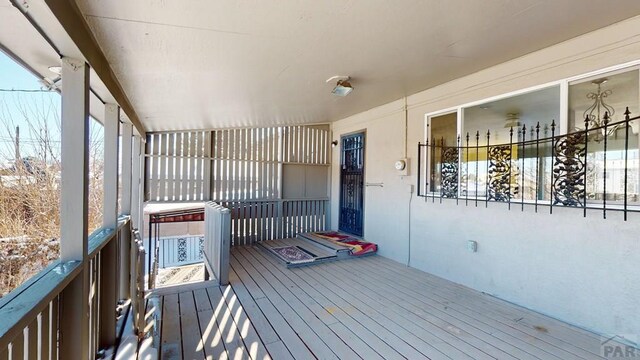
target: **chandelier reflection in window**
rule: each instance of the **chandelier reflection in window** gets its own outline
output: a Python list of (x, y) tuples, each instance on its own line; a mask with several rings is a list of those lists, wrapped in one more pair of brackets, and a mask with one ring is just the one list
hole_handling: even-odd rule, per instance
[(583, 114), (583, 119), (588, 119), (588, 128), (591, 129), (603, 127), (594, 134), (588, 136), (598, 143), (604, 140), (604, 136), (608, 137), (615, 133), (621, 124), (609, 127), (608, 126), (605, 133), (605, 113), (608, 113), (608, 122), (611, 122), (615, 113), (615, 109), (610, 105), (605, 102), (605, 99), (612, 94), (612, 89), (602, 90), (602, 85), (606, 83), (609, 80), (606, 78), (601, 78), (592, 81), (592, 84), (597, 85), (597, 91), (588, 93), (586, 97), (594, 101), (594, 102), (591, 106), (587, 108)]

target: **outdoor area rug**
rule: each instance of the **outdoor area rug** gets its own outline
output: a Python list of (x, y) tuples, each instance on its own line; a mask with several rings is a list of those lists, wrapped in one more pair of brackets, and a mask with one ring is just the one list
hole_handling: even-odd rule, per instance
[(282, 246), (284, 247), (279, 247), (267, 248), (271, 251), (277, 256), (287, 263), (290, 264), (296, 264), (315, 261), (316, 256), (315, 255), (305, 250), (298, 246)]
[(345, 233), (333, 231), (325, 231), (321, 232), (313, 232), (301, 234), (299, 235), (313, 241), (324, 240), (337, 245), (342, 246), (349, 250), (349, 256), (359, 256), (372, 255), (376, 253), (378, 248), (375, 243), (368, 242)]

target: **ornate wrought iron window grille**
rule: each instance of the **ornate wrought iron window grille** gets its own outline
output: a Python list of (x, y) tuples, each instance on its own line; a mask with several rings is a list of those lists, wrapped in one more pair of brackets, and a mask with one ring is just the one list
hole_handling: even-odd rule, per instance
[[(552, 214), (554, 207), (581, 208), (586, 218), (587, 210), (598, 210), (606, 220), (607, 211), (622, 211), (625, 222), (629, 212), (640, 212), (640, 174), (638, 170), (630, 171), (630, 161), (634, 161), (635, 167), (639, 167), (640, 148), (629, 148), (631, 137), (639, 137), (631, 128), (640, 122), (640, 116), (631, 118), (627, 107), (624, 120), (613, 122), (606, 111), (600, 126), (594, 126), (593, 117), (589, 114), (585, 115), (584, 123), (585, 129), (566, 134), (556, 134), (557, 127), (554, 120), (549, 128), (543, 126), (511, 128), (508, 143), (492, 145), (490, 130), (482, 137), (480, 132), (458, 136), (456, 145), (446, 145), (444, 139), (434, 139), (418, 144), (418, 174), (417, 195), (433, 202), (455, 199), (457, 204), (474, 205), (484, 202), (486, 207), (491, 203), (507, 203), (510, 210), (512, 203), (519, 203), (522, 212), (526, 206), (534, 206), (536, 213), (539, 207), (546, 206)], [(620, 132), (624, 133), (623, 148), (611, 148), (609, 138)], [(612, 175), (616, 176), (621, 189), (609, 192), (607, 184)], [(607, 156), (617, 158), (607, 160)], [(552, 136), (547, 137), (549, 129)], [(628, 191), (631, 184), (633, 191)]]

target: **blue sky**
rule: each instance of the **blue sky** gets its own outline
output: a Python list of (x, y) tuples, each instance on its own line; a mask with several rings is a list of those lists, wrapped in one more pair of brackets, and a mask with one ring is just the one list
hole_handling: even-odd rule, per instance
[[(38, 78), (0, 51), (0, 165), (15, 158), (15, 148), (14, 143), (16, 126), (20, 127), (21, 156), (31, 156), (40, 154), (42, 141), (38, 139), (46, 128), (54, 148), (53, 151), (59, 153), (60, 133), (60, 94), (56, 92), (32, 92), (10, 91), (8, 90), (41, 90), (42, 88)], [(94, 137), (98, 142), (102, 137), (102, 127), (93, 122), (91, 128)]]
[(40, 89), (40, 85), (37, 78), (35, 77), (21, 66), (16, 63), (2, 52), (0, 52), (0, 87), (4, 89), (6, 88), (13, 89), (34, 89), (32, 90)]
[(32, 156), (41, 151), (38, 138), (45, 127), (56, 146), (59, 148), (59, 130), (60, 94), (53, 92), (31, 92), (9, 91), (7, 90), (40, 90), (41, 86), (36, 77), (0, 51), (0, 163), (8, 161), (15, 157), (14, 145), (15, 127), (20, 126), (21, 150), (21, 156)]

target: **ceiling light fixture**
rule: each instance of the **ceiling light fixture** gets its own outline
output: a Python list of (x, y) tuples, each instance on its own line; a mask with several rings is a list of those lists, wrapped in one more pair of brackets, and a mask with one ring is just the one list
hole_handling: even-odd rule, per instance
[(504, 128), (519, 128), (521, 125), (518, 113), (508, 113), (505, 121)]
[(58, 75), (61, 75), (62, 69), (62, 67), (60, 66), (51, 66), (47, 68), (50, 70), (49, 71)]
[[(595, 102), (583, 112), (583, 119), (588, 120), (589, 129), (596, 128), (601, 128), (599, 132), (594, 135), (589, 133), (590, 138), (592, 137), (598, 143), (604, 140), (604, 137), (608, 137), (615, 133), (622, 124), (618, 124), (613, 126), (608, 127), (606, 133), (604, 127), (609, 122), (611, 122), (612, 118), (615, 113), (615, 109), (610, 105), (605, 102), (605, 99), (613, 93), (611, 89), (602, 90), (602, 85), (608, 81), (607, 77), (591, 81), (591, 83), (597, 86), (596, 92), (591, 92), (586, 95), (587, 98)], [(607, 115), (605, 120), (605, 114)]]
[(332, 89), (332, 94), (343, 97), (349, 95), (353, 90), (353, 86), (349, 83), (350, 77), (348, 76), (334, 76), (326, 80), (327, 83), (337, 80), (336, 86)]

